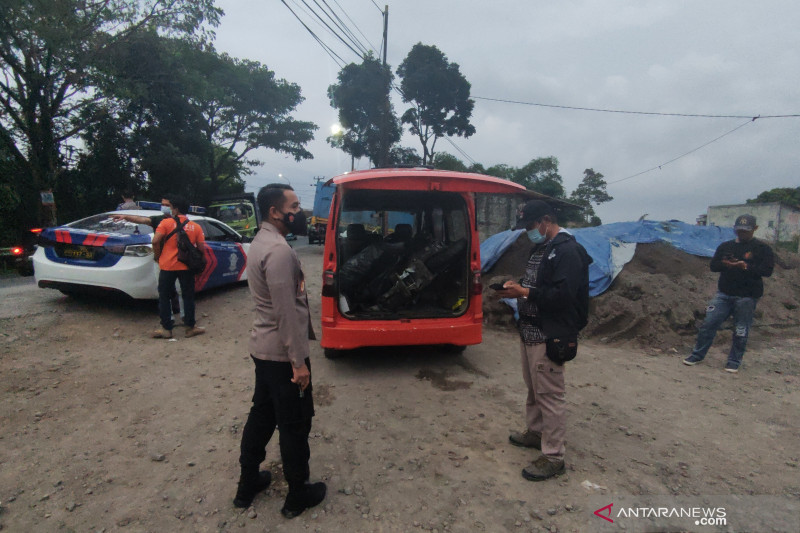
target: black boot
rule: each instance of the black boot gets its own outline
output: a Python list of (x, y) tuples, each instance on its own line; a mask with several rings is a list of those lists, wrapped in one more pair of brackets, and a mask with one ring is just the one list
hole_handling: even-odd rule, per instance
[(238, 484), (237, 492), (233, 502), (234, 506), (238, 508), (246, 508), (251, 505), (256, 495), (267, 488), (271, 482), (271, 473), (268, 471), (263, 471), (258, 473), (256, 477), (242, 475)]
[(284, 517), (289, 518), (293, 518), (299, 515), (306, 509), (317, 505), (324, 500), (326, 493), (326, 484), (322, 482), (312, 483), (306, 483), (299, 489), (290, 491), (281, 510)]

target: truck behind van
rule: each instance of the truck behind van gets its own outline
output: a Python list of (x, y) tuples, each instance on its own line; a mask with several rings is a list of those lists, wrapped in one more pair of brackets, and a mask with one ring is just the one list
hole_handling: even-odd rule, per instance
[(474, 193), (523, 194), (526, 188), (512, 182), (484, 175), (414, 168), (359, 171), (339, 176), (327, 182), (335, 186), (326, 235), (323, 263), (322, 318), (322, 345), (326, 357), (336, 358), (345, 350), (368, 346), (443, 345), (459, 350), (482, 341), (481, 262)]
[(215, 218), (225, 223), (242, 235), (249, 237), (253, 237), (259, 228), (261, 220), (261, 216), (254, 193), (239, 193), (215, 197), (209, 205), (207, 212), (210, 217)]

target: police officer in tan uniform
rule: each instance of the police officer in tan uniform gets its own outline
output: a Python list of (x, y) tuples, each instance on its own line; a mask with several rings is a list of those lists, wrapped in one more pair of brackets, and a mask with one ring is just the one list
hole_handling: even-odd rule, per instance
[(241, 474), (234, 503), (235, 507), (248, 507), (258, 492), (267, 488), (271, 480), (269, 471), (259, 472), (259, 466), (266, 456), (265, 449), (277, 426), (281, 459), (289, 491), (281, 511), (285, 517), (292, 518), (321, 502), (326, 495), (326, 486), (323, 482), (309, 483), (309, 450), (308, 438), (314, 413), (312, 394), (308, 339), (313, 338), (303, 272), (295, 251), (286, 243), (285, 236), (290, 233), (305, 235), (306, 224), (297, 195), (289, 185), (271, 184), (261, 189), (258, 195), (258, 205), (265, 218), (250, 247), (247, 263), (248, 286), (255, 303), (256, 315), (250, 341), (250, 353), (255, 365), (255, 388), (251, 408), (242, 435), (240, 458)]

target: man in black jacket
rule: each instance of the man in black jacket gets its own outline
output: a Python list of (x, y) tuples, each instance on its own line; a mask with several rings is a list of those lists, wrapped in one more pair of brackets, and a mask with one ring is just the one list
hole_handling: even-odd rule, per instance
[(566, 413), (564, 362), (573, 358), (577, 349), (577, 334), (586, 325), (588, 313), (588, 266), (593, 261), (573, 236), (558, 226), (556, 215), (552, 207), (543, 201), (535, 200), (525, 204), (517, 228), (525, 228), (528, 239), (535, 244), (525, 267), (525, 273), (519, 284), (508, 280), (497, 293), (502, 297), (518, 299), (523, 376), (528, 392), (526, 403), (526, 431), (513, 433), (508, 437), (512, 444), (541, 450), (542, 455), (522, 471), (522, 477), (532, 481), (541, 481), (564, 473)]
[(703, 361), (721, 325), (732, 314), (735, 328), (731, 347), (725, 368), (726, 372), (737, 373), (741, 364), (758, 299), (763, 295), (763, 283), (762, 278), (771, 276), (774, 266), (774, 256), (771, 247), (753, 236), (757, 228), (755, 216), (745, 214), (737, 218), (734, 227), (737, 238), (723, 243), (717, 248), (710, 264), (711, 271), (720, 273), (718, 284), (718, 291), (707, 307), (705, 319), (699, 331), (695, 347), (690, 356), (683, 361), (686, 365), (693, 366)]

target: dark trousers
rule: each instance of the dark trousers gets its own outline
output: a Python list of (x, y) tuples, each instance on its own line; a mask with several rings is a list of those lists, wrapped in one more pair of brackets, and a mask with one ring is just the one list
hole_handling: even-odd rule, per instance
[[(263, 462), (266, 456), (266, 447), (274, 433), (276, 426), (279, 432), (279, 445), (285, 479), (288, 483), (290, 492), (298, 490), (309, 479), (309, 464), (310, 453), (308, 438), (314, 413), (311, 382), (300, 398), (299, 386), (291, 382), (293, 375), (291, 363), (285, 362), (266, 361), (254, 358), (256, 380), (252, 404), (242, 435), (240, 458), (242, 477), (254, 479), (258, 474), (259, 465)], [(310, 371), (310, 362), (307, 358), (305, 362)]]
[(158, 305), (161, 324), (165, 330), (172, 330), (174, 324), (172, 314), (171, 296), (175, 291), (176, 278), (180, 284), (181, 290), (181, 294), (184, 304), (184, 324), (189, 327), (195, 327), (195, 309), (194, 274), (187, 270), (161, 270), (159, 275), (158, 286), (159, 301)]

